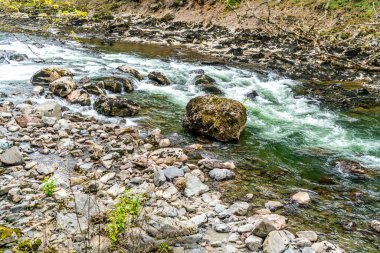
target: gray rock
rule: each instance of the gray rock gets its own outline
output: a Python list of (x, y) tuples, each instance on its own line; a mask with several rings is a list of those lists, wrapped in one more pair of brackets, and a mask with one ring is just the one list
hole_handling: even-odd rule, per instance
[(168, 180), (171, 180), (177, 177), (183, 177), (184, 175), (184, 174), (183, 170), (173, 166), (169, 167), (165, 168), (167, 169), (163, 169), (163, 171), (165, 175)]
[(218, 181), (230, 179), (233, 179), (235, 177), (235, 173), (227, 169), (214, 169), (209, 172), (209, 176), (214, 179)]
[(155, 186), (159, 187), (159, 186), (163, 185), (166, 181), (166, 178), (164, 172), (162, 170), (158, 170), (154, 172), (154, 180), (153, 178)]
[(246, 202), (235, 202), (234, 204), (229, 207), (229, 208), (222, 212), (217, 215), (221, 218), (226, 218), (232, 215), (239, 215), (241, 216), (246, 215), (250, 205)]
[(238, 232), (240, 233), (253, 232), (251, 231), (255, 228), (253, 224), (246, 224), (244, 225), (243, 225), (238, 228)]
[(227, 253), (234, 253), (238, 252), (236, 248), (237, 247), (235, 247), (232, 245), (228, 244), (227, 246), (226, 244), (225, 251)]
[(135, 69), (125, 65), (120, 65), (122, 66), (117, 67), (117, 69), (125, 73), (128, 73), (134, 77), (138, 80), (141, 81), (143, 78), (143, 76)]
[(204, 214), (197, 215), (191, 218), (189, 221), (196, 225), (198, 227), (206, 223), (207, 223), (208, 219), (206, 214), (202, 213)]
[(38, 112), (42, 114), (44, 116), (50, 117), (54, 117), (58, 119), (61, 119), (62, 114), (61, 107), (56, 101), (52, 100), (49, 100), (37, 106), (36, 107), (36, 112)]
[(261, 219), (256, 222), (255, 221), (254, 227), (252, 231), (254, 235), (261, 237), (265, 237), (271, 232), (277, 230), (273, 223), (267, 219)]
[(189, 173), (188, 172), (185, 176), (186, 183), (186, 187), (184, 191), (184, 193), (186, 197), (197, 196), (209, 190), (209, 187), (201, 182), (199, 178)]
[(1, 154), (0, 155), (0, 161), (5, 164), (8, 165), (19, 165), (24, 163), (24, 160), (22, 155), (19, 151), (17, 147), (12, 147), (8, 149), (7, 149)]
[(300, 231), (295, 234), (300, 238), (305, 238), (312, 242), (314, 242), (318, 240), (318, 236), (316, 232), (312, 231)]
[(247, 237), (245, 241), (246, 247), (252, 251), (256, 252), (260, 251), (261, 248), (263, 243), (263, 239), (259, 237), (252, 235), (248, 237)]
[(285, 251), (289, 246), (291, 241), (295, 238), (293, 234), (286, 230), (281, 230), (283, 231), (273, 231), (269, 233), (263, 244), (263, 249), (264, 253), (281, 253)]
[(147, 222), (144, 226), (144, 230), (151, 236), (155, 238), (159, 238), (161, 239), (189, 235), (198, 233), (198, 229), (195, 225), (188, 222), (182, 222), (175, 218), (165, 217), (161, 217), (156, 215), (152, 215), (147, 218)]
[(215, 223), (214, 229), (216, 232), (223, 233), (227, 233), (231, 231), (231, 229), (227, 224), (223, 223), (217, 223), (216, 225)]
[(54, 172), (54, 167), (52, 166), (46, 166), (42, 164), (39, 164), (36, 169), (37, 172), (42, 175), (48, 175)]
[(148, 74), (148, 78), (153, 81), (154, 81), (154, 84), (160, 86), (165, 86), (170, 85), (170, 82), (167, 77), (163, 75), (163, 74), (159, 72), (153, 71)]
[(69, 76), (64, 76), (66, 77), (62, 77), (54, 81), (49, 85), (49, 89), (53, 94), (61, 97), (65, 97), (68, 95), (77, 88), (77, 86), (73, 78)]
[(312, 245), (312, 249), (314, 249), (316, 253), (345, 253), (343, 252), (345, 251), (340, 248), (327, 241), (324, 241), (315, 243)]
[(370, 227), (377, 232), (380, 233), (380, 221), (378, 220), (372, 220), (370, 223)]
[(277, 210), (278, 209), (283, 208), (284, 205), (281, 202), (277, 201), (269, 201), (265, 203), (265, 207), (270, 210), (273, 211)]

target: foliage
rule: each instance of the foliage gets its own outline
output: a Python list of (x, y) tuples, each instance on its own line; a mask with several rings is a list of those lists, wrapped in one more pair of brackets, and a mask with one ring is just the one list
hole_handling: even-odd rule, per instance
[(168, 253), (172, 251), (171, 247), (165, 242), (163, 243), (162, 243), (158, 246), (157, 253)]
[(134, 222), (139, 215), (142, 208), (142, 201), (140, 196), (132, 194), (127, 190), (124, 196), (120, 197), (114, 209), (109, 216), (110, 221), (108, 225), (108, 231), (110, 239), (115, 243), (119, 234), (123, 234), (126, 228), (130, 227)]
[(55, 181), (55, 179), (46, 177), (43, 181), (42, 188), (43, 194), (44, 192), (46, 196), (51, 197), (53, 194), (56, 188)]
[(29, 253), (38, 252), (38, 249), (42, 243), (40, 239), (30, 240), (32, 239), (23, 239), (25, 240), (20, 240), (17, 245), (13, 250), (12, 252), (17, 253)]
[(226, 10), (230, 10), (235, 8), (238, 7), (241, 1), (242, 0), (225, 0), (225, 6)]

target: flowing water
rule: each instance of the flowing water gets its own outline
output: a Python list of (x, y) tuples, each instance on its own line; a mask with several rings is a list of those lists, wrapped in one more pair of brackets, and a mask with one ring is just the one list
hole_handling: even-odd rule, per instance
[[(379, 175), (380, 163), (380, 115), (336, 111), (319, 106), (316, 101), (294, 95), (292, 88), (300, 84), (294, 81), (269, 74), (265, 75), (255, 71), (224, 66), (215, 66), (205, 65), (195, 61), (199, 56), (190, 52), (152, 46), (123, 43), (108, 47), (90, 46), (83, 47), (76, 42), (68, 42), (64, 44), (41, 38), (20, 36), (14, 37), (6, 33), (0, 33), (0, 50), (11, 50), (27, 55), (30, 59), (20, 62), (0, 63), (0, 91), (7, 93), (16, 103), (21, 102), (27, 98), (33, 88), (29, 81), (34, 72), (46, 66), (59, 66), (70, 68), (78, 80), (82, 77), (104, 77), (120, 73), (114, 69), (123, 63), (135, 68), (145, 75), (154, 70), (163, 72), (173, 83), (167, 87), (155, 87), (146, 80), (136, 84), (137, 88), (133, 94), (123, 94), (141, 105), (142, 110), (138, 117), (127, 118), (127, 125), (136, 125), (161, 128), (166, 134), (190, 144), (197, 141), (193, 136), (182, 129), (181, 120), (187, 102), (195, 96), (203, 94), (192, 83), (194, 71), (201, 69), (217, 80), (218, 86), (225, 92), (225, 96), (242, 102), (248, 110), (248, 118), (247, 127), (238, 143), (227, 144), (215, 143), (208, 145), (201, 155), (235, 161), (239, 168), (237, 180), (218, 185), (229, 199), (240, 199), (247, 193), (254, 193), (254, 203), (261, 207), (268, 200), (279, 200), (288, 205), (280, 212), (289, 216), (289, 230), (294, 231), (306, 228), (320, 232), (322, 237), (337, 242), (350, 252), (379, 252), (379, 237), (368, 229), (368, 222), (380, 216), (380, 179)], [(332, 162), (338, 159), (348, 159), (357, 161), (371, 170), (369, 177), (354, 177), (334, 168)], [(310, 207), (302, 208), (290, 203), (289, 199), (291, 194), (301, 189), (309, 191), (314, 200)], [(62, 104), (67, 106), (72, 110), (98, 116), (91, 107), (72, 106), (61, 100)], [(246, 94), (254, 90), (260, 95), (253, 101), (246, 98)], [(356, 224), (351, 231), (344, 228), (350, 221)], [(180, 54), (187, 62), (176, 59)], [(41, 102), (44, 98), (36, 98), (34, 102)], [(119, 118), (109, 120), (119, 122)]]

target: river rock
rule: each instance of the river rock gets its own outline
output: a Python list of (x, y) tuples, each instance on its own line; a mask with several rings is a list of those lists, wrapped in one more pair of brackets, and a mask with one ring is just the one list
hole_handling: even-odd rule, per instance
[(44, 92), (44, 87), (42, 86), (35, 86), (32, 91), (32, 95), (42, 95)]
[(0, 160), (3, 164), (10, 165), (19, 165), (24, 163), (24, 160), (22, 155), (18, 149), (17, 147), (12, 147), (8, 149), (7, 149), (2, 153), (0, 155)]
[(120, 65), (122, 66), (117, 67), (117, 69), (125, 73), (127, 73), (131, 75), (137, 79), (137, 80), (141, 81), (143, 79), (143, 75), (139, 74), (141, 73), (135, 69), (125, 65)]
[(77, 90), (72, 91), (66, 98), (68, 102), (76, 104), (79, 104), (83, 106), (87, 106), (91, 105), (91, 100), (90, 96), (88, 92), (84, 90), (77, 89)]
[(380, 233), (380, 221), (378, 220), (372, 220), (370, 223), (370, 227), (377, 232)]
[(284, 206), (281, 202), (277, 201), (269, 201), (265, 203), (265, 207), (271, 211), (275, 211), (276, 210), (284, 207)]
[(34, 85), (45, 86), (49, 85), (52, 82), (62, 77), (67, 76), (73, 76), (72, 72), (70, 70), (57, 67), (49, 67), (51, 68), (46, 68), (42, 69), (33, 75), (31, 79), (31, 83)]
[(163, 74), (159, 72), (155, 71), (148, 73), (148, 78), (153, 81), (155, 85), (160, 86), (165, 86), (170, 85), (170, 82), (168, 78)]
[(355, 161), (347, 160), (340, 160), (334, 162), (335, 169), (340, 171), (344, 173), (347, 173), (355, 175), (363, 175), (369, 172), (368, 171), (368, 170), (359, 163)]
[(201, 74), (203, 75), (197, 75), (194, 80), (194, 85), (195, 85), (200, 88), (204, 92), (216, 95), (223, 95), (223, 91), (217, 87), (216, 82), (213, 78), (205, 74)]
[(327, 241), (324, 241), (315, 243), (312, 245), (312, 249), (314, 249), (316, 253), (345, 253), (343, 252), (345, 251), (340, 248)]
[(237, 215), (242, 216), (246, 215), (250, 206), (249, 203), (245, 202), (235, 202), (227, 209), (219, 213), (219, 218), (227, 218), (231, 216), (232, 215)]
[(261, 219), (254, 223), (254, 227), (252, 231), (254, 235), (265, 238), (270, 232), (277, 230), (276, 228), (270, 220), (263, 218), (265, 219)]
[(306, 192), (298, 192), (292, 196), (292, 200), (298, 203), (298, 204), (305, 205), (309, 204), (311, 201), (309, 194)]
[(184, 191), (185, 196), (189, 197), (194, 196), (196, 196), (208, 191), (209, 189), (209, 187), (201, 182), (199, 178), (189, 173), (188, 172), (185, 176), (186, 183), (186, 187)]
[(300, 231), (295, 234), (300, 238), (305, 238), (312, 242), (314, 242), (318, 240), (318, 234), (313, 231)]
[(56, 101), (52, 100), (49, 100), (45, 102), (36, 106), (36, 111), (42, 113), (43, 116), (51, 117), (55, 117), (58, 119), (60, 119), (62, 115), (61, 107)]
[(264, 253), (281, 253), (285, 251), (289, 246), (291, 241), (295, 238), (293, 234), (286, 230), (281, 230), (283, 231), (273, 231), (269, 233), (265, 240), (263, 244), (263, 249)]
[(119, 117), (131, 116), (136, 115), (140, 109), (140, 106), (136, 103), (128, 99), (120, 97), (102, 96), (100, 96), (95, 100), (94, 105), (94, 109), (99, 113), (108, 116), (121, 116)]
[(104, 84), (103, 82), (100, 82), (96, 83), (90, 83), (84, 84), (82, 88), (85, 89), (88, 93), (99, 96), (102, 95), (106, 95), (106, 92), (102, 89), (104, 89)]
[(172, 180), (175, 178), (179, 177), (183, 177), (184, 176), (184, 172), (183, 170), (173, 166), (171, 166), (164, 169), (163, 172), (166, 178), (171, 181)]
[(130, 79), (123, 77), (111, 77), (103, 80), (97, 85), (101, 86), (103, 85), (105, 89), (115, 93), (119, 93), (123, 91), (124, 88), (124, 91), (129, 93), (133, 91), (134, 89), (133, 83)]
[(257, 92), (254, 90), (252, 91), (247, 94), (246, 93), (246, 97), (252, 100), (253, 100), (258, 96), (259, 96)]
[(216, 180), (219, 181), (225, 180), (232, 179), (235, 177), (235, 173), (229, 170), (225, 169), (214, 169), (209, 172), (209, 175), (211, 178)]
[(201, 96), (191, 99), (186, 108), (186, 112), (183, 121), (183, 126), (193, 132), (211, 137), (221, 141), (228, 141), (239, 140), (240, 135), (244, 128), (247, 120), (247, 116), (246, 109), (240, 102), (225, 98), (219, 97), (212, 95), (208, 95), (206, 96)]
[(163, 185), (166, 181), (166, 178), (164, 172), (161, 170), (157, 170), (156, 172), (155, 170), (153, 177), (154, 175), (154, 182), (155, 186), (159, 187), (159, 186)]
[(221, 169), (227, 169), (231, 170), (235, 169), (235, 166), (233, 162), (224, 162), (220, 160), (214, 159), (205, 158), (198, 161), (198, 165), (203, 169), (209, 169), (211, 170), (216, 168)]
[(25, 128), (29, 126), (30, 125), (37, 125), (41, 126), (41, 122), (42, 123), (40, 118), (27, 114), (22, 114), (24, 115), (17, 116), (16, 115), (15, 120), (20, 127)]
[(252, 251), (255, 252), (259, 252), (262, 246), (263, 240), (262, 238), (252, 235), (250, 235), (250, 236), (246, 238), (245, 243), (247, 248)]
[(49, 88), (49, 89), (53, 94), (61, 97), (65, 97), (68, 95), (77, 88), (77, 86), (74, 80), (71, 76), (64, 76), (66, 77), (62, 77), (50, 83)]

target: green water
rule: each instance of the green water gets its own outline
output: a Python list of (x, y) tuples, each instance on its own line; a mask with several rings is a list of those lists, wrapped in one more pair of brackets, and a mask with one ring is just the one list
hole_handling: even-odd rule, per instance
[[(136, 92), (124, 95), (139, 103), (143, 109), (137, 117), (127, 118), (127, 124), (135, 124), (149, 128), (159, 128), (172, 139), (176, 146), (184, 146), (202, 141), (204, 150), (189, 154), (191, 159), (209, 157), (235, 161), (237, 165), (237, 179), (215, 185), (223, 192), (227, 200), (242, 199), (246, 193), (254, 193), (253, 204), (262, 208), (266, 200), (279, 200), (286, 205), (285, 209), (277, 211), (289, 216), (289, 230), (311, 229), (319, 232), (323, 238), (336, 242), (349, 252), (379, 252), (378, 235), (368, 229), (368, 221), (380, 218), (380, 177), (379, 173), (380, 163), (380, 115), (372, 111), (362, 112), (341, 111), (319, 106), (308, 99), (296, 97), (292, 91), (298, 84), (294, 81), (270, 74), (264, 75), (250, 69), (241, 69), (234, 67), (203, 65), (195, 59), (207, 60), (207, 58), (179, 48), (173, 49), (154, 46), (118, 43), (113, 46), (88, 45), (84, 48), (74, 42), (63, 45), (47, 40), (39, 39), (32, 41), (26, 37), (22, 44), (0, 32), (0, 50), (12, 50), (29, 55), (29, 61), (0, 64), (0, 90), (7, 92), (19, 92), (18, 96), (11, 97), (16, 101), (24, 99), (32, 88), (28, 80), (34, 72), (45, 66), (58, 65), (72, 69), (77, 80), (84, 76), (101, 77), (121, 74), (114, 69), (121, 64), (126, 64), (137, 69), (145, 75), (151, 71), (160, 71), (167, 75), (172, 83), (170, 87), (155, 87), (146, 80), (136, 84)], [(238, 100), (244, 104), (248, 111), (248, 122), (239, 142), (226, 144), (199, 139), (183, 129), (181, 122), (186, 104), (192, 97), (204, 94), (192, 84), (196, 69), (202, 69), (209, 75), (216, 79), (219, 87), (224, 91), (227, 97)], [(369, 177), (364, 178), (351, 176), (335, 169), (332, 164), (335, 159), (349, 159), (358, 161), (370, 169)], [(300, 190), (309, 190), (314, 202), (308, 207), (298, 207), (290, 202), (290, 196)], [(91, 108), (69, 105), (64, 101), (60, 102), (73, 110), (86, 114), (97, 115)], [(254, 101), (248, 100), (245, 95), (254, 89), (260, 96)], [(343, 224), (350, 221), (356, 222), (353, 232), (343, 228)], [(36, 57), (25, 44), (30, 46), (45, 62), (39, 63), (32, 60)], [(107, 119), (116, 122), (120, 119)]]

